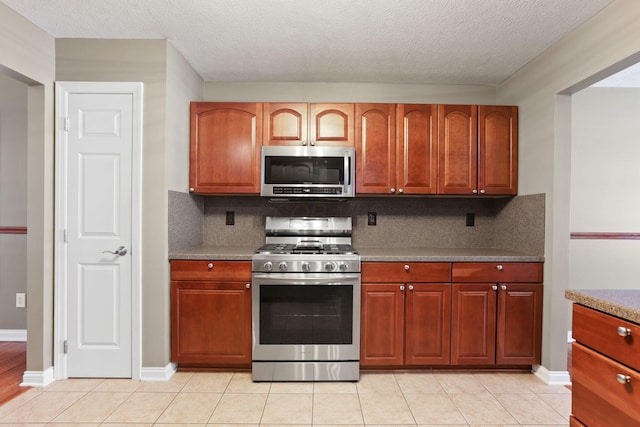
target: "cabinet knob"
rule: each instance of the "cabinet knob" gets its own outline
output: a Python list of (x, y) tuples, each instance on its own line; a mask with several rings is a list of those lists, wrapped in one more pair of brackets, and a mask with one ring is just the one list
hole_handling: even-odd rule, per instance
[(404, 192), (404, 190), (402, 189), (400, 189), (398, 190), (399, 194), (403, 194)]
[(306, 146), (307, 145), (307, 141), (305, 140), (304, 140), (301, 142), (303, 146)]
[(210, 271), (214, 266), (214, 264), (212, 263), (209, 263), (208, 262), (207, 267)]
[(193, 187), (190, 187), (189, 190), (190, 192), (194, 192), (195, 191)]
[(408, 288), (411, 292), (414, 288), (414, 286), (413, 285), (409, 285)]
[(500, 290), (507, 290), (507, 286), (503, 284), (500, 288), (502, 289)]
[(403, 291), (405, 290), (405, 286), (404, 285), (400, 285), (400, 290)]
[(410, 265), (406, 264), (404, 266), (404, 270), (407, 271), (411, 270), (410, 269)]
[(483, 189), (481, 190), (480, 191), (481, 194), (485, 194), (485, 190)]
[(477, 194), (478, 192), (478, 190), (477, 189), (473, 189), (472, 192), (473, 194)]
[(620, 325), (617, 329), (617, 334), (622, 337), (632, 336), (631, 335), (631, 329), (621, 326)]
[(315, 141), (310, 141), (310, 145), (313, 146), (315, 146)]
[(396, 191), (396, 189), (395, 188), (391, 188), (390, 191), (390, 193), (394, 194)]
[(251, 284), (249, 283), (248, 282), (245, 286), (246, 289), (250, 289), (251, 288)]
[(498, 264), (496, 267), (496, 268), (498, 271), (502, 271), (503, 269), (503, 265)]
[(616, 375), (616, 379), (619, 383), (624, 384), (626, 384), (631, 382), (631, 377), (627, 375), (622, 374), (618, 374)]
[(492, 290), (494, 290), (494, 291), (498, 289), (497, 285), (492, 285)]

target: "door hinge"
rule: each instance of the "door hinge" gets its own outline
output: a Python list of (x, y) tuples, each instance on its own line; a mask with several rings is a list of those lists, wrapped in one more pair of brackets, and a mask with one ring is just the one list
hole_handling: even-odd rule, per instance
[(69, 131), (70, 129), (70, 121), (68, 116), (64, 118), (64, 131)]
[(66, 354), (68, 353), (68, 341), (66, 340), (64, 340), (63, 345), (63, 353)]
[(63, 240), (66, 244), (68, 241), (68, 229), (64, 229), (63, 232)]

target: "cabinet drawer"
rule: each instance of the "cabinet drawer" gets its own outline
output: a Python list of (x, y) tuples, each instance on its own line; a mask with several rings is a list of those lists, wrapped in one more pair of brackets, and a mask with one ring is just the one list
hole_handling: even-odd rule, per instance
[(498, 262), (490, 263), (488, 262), (484, 263), (453, 263), (452, 268), (452, 282), (526, 282), (537, 283), (542, 282), (543, 272), (542, 263), (502, 263)]
[(573, 338), (579, 342), (622, 363), (640, 371), (640, 325), (626, 321), (574, 303), (573, 308)]
[(405, 263), (399, 262), (365, 262), (361, 264), (362, 273), (362, 282), (369, 283), (402, 282), (400, 283), (417, 282), (451, 282), (451, 272), (450, 263), (431, 263), (409, 262)]
[(251, 262), (247, 261), (171, 261), (171, 280), (201, 280), (244, 281), (251, 282)]
[[(572, 414), (586, 425), (591, 427), (604, 426), (640, 426), (640, 373), (610, 359), (578, 343), (573, 343), (572, 348)], [(620, 383), (617, 376), (628, 377), (628, 382)]]

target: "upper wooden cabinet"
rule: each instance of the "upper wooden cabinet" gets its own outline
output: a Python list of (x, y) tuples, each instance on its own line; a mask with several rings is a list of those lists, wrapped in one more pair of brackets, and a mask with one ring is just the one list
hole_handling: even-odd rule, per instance
[(190, 192), (202, 194), (258, 194), (260, 190), (260, 149), (262, 137), (262, 103), (233, 103), (191, 102), (190, 161), (190, 177), (189, 182)]
[(486, 195), (517, 195), (517, 134), (518, 108), (510, 106), (440, 105), (439, 117), (438, 149), (439, 153), (438, 170), (438, 194), (467, 195), (475, 194)]
[(357, 185), (356, 192), (362, 194), (435, 194), (437, 189), (436, 183), (437, 175), (437, 105), (383, 104), (356, 104), (356, 150), (357, 160), (356, 169)]
[(263, 145), (319, 145), (354, 146), (354, 104), (322, 103), (309, 104), (305, 103), (263, 103), (264, 116), (263, 127)]

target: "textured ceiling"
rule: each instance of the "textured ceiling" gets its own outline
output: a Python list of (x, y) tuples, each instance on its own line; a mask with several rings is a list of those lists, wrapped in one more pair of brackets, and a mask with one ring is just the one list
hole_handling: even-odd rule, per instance
[(319, 82), (367, 82), (441, 84), (498, 84), (612, 1), (609, 0), (250, 0), (0, 0), (56, 38), (167, 38), (206, 81)]

